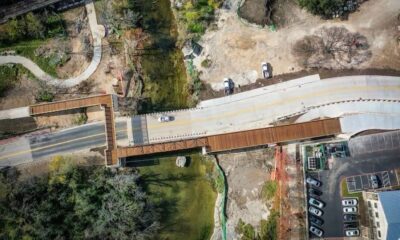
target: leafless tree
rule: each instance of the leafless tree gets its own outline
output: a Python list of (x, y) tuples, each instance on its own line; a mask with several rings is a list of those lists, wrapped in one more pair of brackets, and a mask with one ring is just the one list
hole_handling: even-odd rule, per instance
[(293, 52), (297, 56), (300, 63), (302, 66), (310, 68), (322, 68), (337, 69), (350, 68), (361, 64), (369, 59), (372, 55), (369, 49), (369, 45), (366, 37), (358, 33), (353, 33), (342, 27), (332, 27), (328, 28), (324, 27), (317, 31), (314, 35), (304, 37), (304, 38), (296, 42), (293, 48)]

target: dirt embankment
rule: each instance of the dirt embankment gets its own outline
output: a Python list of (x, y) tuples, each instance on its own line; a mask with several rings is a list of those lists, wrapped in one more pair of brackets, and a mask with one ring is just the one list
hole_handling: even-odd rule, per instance
[(270, 171), (273, 166), (273, 150), (269, 149), (260, 149), (243, 152), (222, 154), (218, 155), (219, 162), (225, 173), (227, 179), (228, 185), (227, 216), (227, 239), (238, 239), (237, 233), (235, 232), (235, 228), (237, 225), (240, 218), (245, 222), (250, 224), (257, 229), (259, 226), (261, 219), (267, 219), (269, 212), (268, 208), (261, 198), (261, 191), (265, 181), (269, 179)]
[[(199, 42), (204, 48), (201, 56), (194, 59), (194, 64), (202, 72), (201, 79), (210, 85), (212, 89), (217, 90), (222, 88), (222, 81), (224, 77), (230, 77), (236, 84), (242, 86), (253, 83), (261, 76), (260, 66), (261, 62), (269, 62), (272, 66), (273, 75), (278, 75), (302, 71), (306, 68), (298, 62), (297, 56), (293, 53), (293, 47), (296, 42), (304, 37), (313, 35), (323, 27), (342, 27), (353, 33), (358, 33), (366, 37), (372, 57), (360, 64), (349, 68), (362, 69), (400, 69), (400, 47), (396, 40), (400, 32), (397, 28), (400, 24), (398, 17), (400, 10), (400, 0), (384, 0), (368, 1), (362, 4), (358, 11), (350, 15), (349, 19), (345, 21), (337, 20), (323, 20), (299, 8), (295, 1), (283, 0), (278, 2), (278, 6), (275, 10), (278, 23), (278, 29), (275, 33), (266, 28), (262, 28), (244, 23), (237, 15), (237, 10), (239, 6), (239, 1), (232, 0), (225, 3), (227, 7), (220, 10), (218, 14), (217, 28), (207, 31)], [(206, 67), (202, 67), (200, 63), (206, 59), (211, 63)]]

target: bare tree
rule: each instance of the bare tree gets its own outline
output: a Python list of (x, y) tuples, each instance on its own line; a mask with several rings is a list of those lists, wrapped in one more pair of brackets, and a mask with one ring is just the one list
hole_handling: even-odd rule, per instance
[(317, 31), (314, 35), (305, 37), (294, 44), (293, 51), (298, 58), (300, 64), (309, 68), (332, 68), (337, 69), (350, 68), (361, 64), (369, 59), (372, 55), (369, 49), (369, 45), (366, 37), (358, 33), (353, 33), (342, 27), (332, 27), (328, 28), (324, 27)]

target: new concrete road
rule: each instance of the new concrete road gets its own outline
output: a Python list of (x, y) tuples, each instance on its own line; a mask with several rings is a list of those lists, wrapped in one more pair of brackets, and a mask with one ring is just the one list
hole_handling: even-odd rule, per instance
[[(159, 142), (192, 137), (217, 134), (271, 126), (274, 122), (297, 114), (304, 122), (321, 117), (336, 117), (353, 114), (377, 114), (382, 116), (391, 115), (390, 121), (395, 121), (391, 126), (400, 126), (399, 118), (400, 114), (400, 77), (370, 76), (354, 76), (342, 77), (320, 80), (318, 75), (311, 76), (232, 95), (224, 98), (214, 99), (203, 102), (196, 108), (183, 111), (177, 111), (137, 116), (131, 121), (133, 124), (130, 142), (135, 144)], [(159, 122), (158, 118), (162, 115), (172, 116), (174, 120), (169, 122)], [(386, 117), (382, 119), (370, 117), (368, 123), (380, 126), (375, 121), (387, 121)], [(347, 131), (360, 131), (350, 122), (346, 122)], [(325, 107), (329, 111), (323, 111)]]
[[(8, 143), (0, 145), (0, 167), (8, 166), (12, 166), (37, 160), (44, 159), (57, 155), (89, 150), (93, 148), (106, 146), (105, 127), (104, 122), (99, 122), (97, 123), (88, 124), (52, 133), (48, 133), (26, 136), (19, 138), (13, 139)], [(126, 121), (116, 121), (116, 128), (117, 140), (127, 140)]]

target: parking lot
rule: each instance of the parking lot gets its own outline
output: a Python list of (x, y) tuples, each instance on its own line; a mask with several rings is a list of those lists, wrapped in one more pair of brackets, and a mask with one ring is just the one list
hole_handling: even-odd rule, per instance
[[(367, 189), (372, 189), (370, 178), (371, 175), (376, 175), (379, 183), (379, 188), (399, 185), (399, 181), (395, 169), (400, 168), (400, 163), (399, 159), (400, 153), (400, 138), (397, 138), (399, 132), (386, 132), (367, 136), (357, 137), (349, 141), (350, 157), (340, 158), (335, 158), (330, 165), (330, 170), (315, 171), (307, 173), (306, 176), (310, 176), (322, 182), (322, 186), (316, 188), (322, 192), (321, 196), (314, 197), (326, 204), (321, 209), (323, 213), (320, 218), (324, 221), (323, 225), (319, 227), (324, 233), (323, 238), (342, 238), (345, 234), (345, 230), (344, 226), (341, 190), (341, 183), (344, 178), (346, 182), (345, 185), (348, 189), (350, 193), (360, 192)], [(358, 227), (362, 221), (363, 208), (358, 214)], [(390, 144), (393, 140), (393, 145), (378, 146), (382, 140), (384, 144), (388, 143), (390, 138)], [(307, 185), (307, 199), (309, 199), (308, 188), (311, 186)], [(362, 146), (368, 141), (369, 147)], [(361, 207), (358, 202), (357, 212)], [(316, 236), (310, 234), (311, 238)], [(354, 155), (351, 151), (356, 151)], [(397, 143), (397, 147), (392, 147), (396, 145)]]
[(364, 190), (373, 189), (371, 181), (371, 176), (375, 175), (376, 177), (377, 175), (379, 187), (384, 187), (382, 188), (397, 186), (399, 185), (398, 177), (395, 170), (390, 170), (388, 171), (384, 171), (367, 174), (351, 176), (350, 177), (346, 177), (346, 182), (348, 191), (353, 193), (355, 192), (359, 192)]

